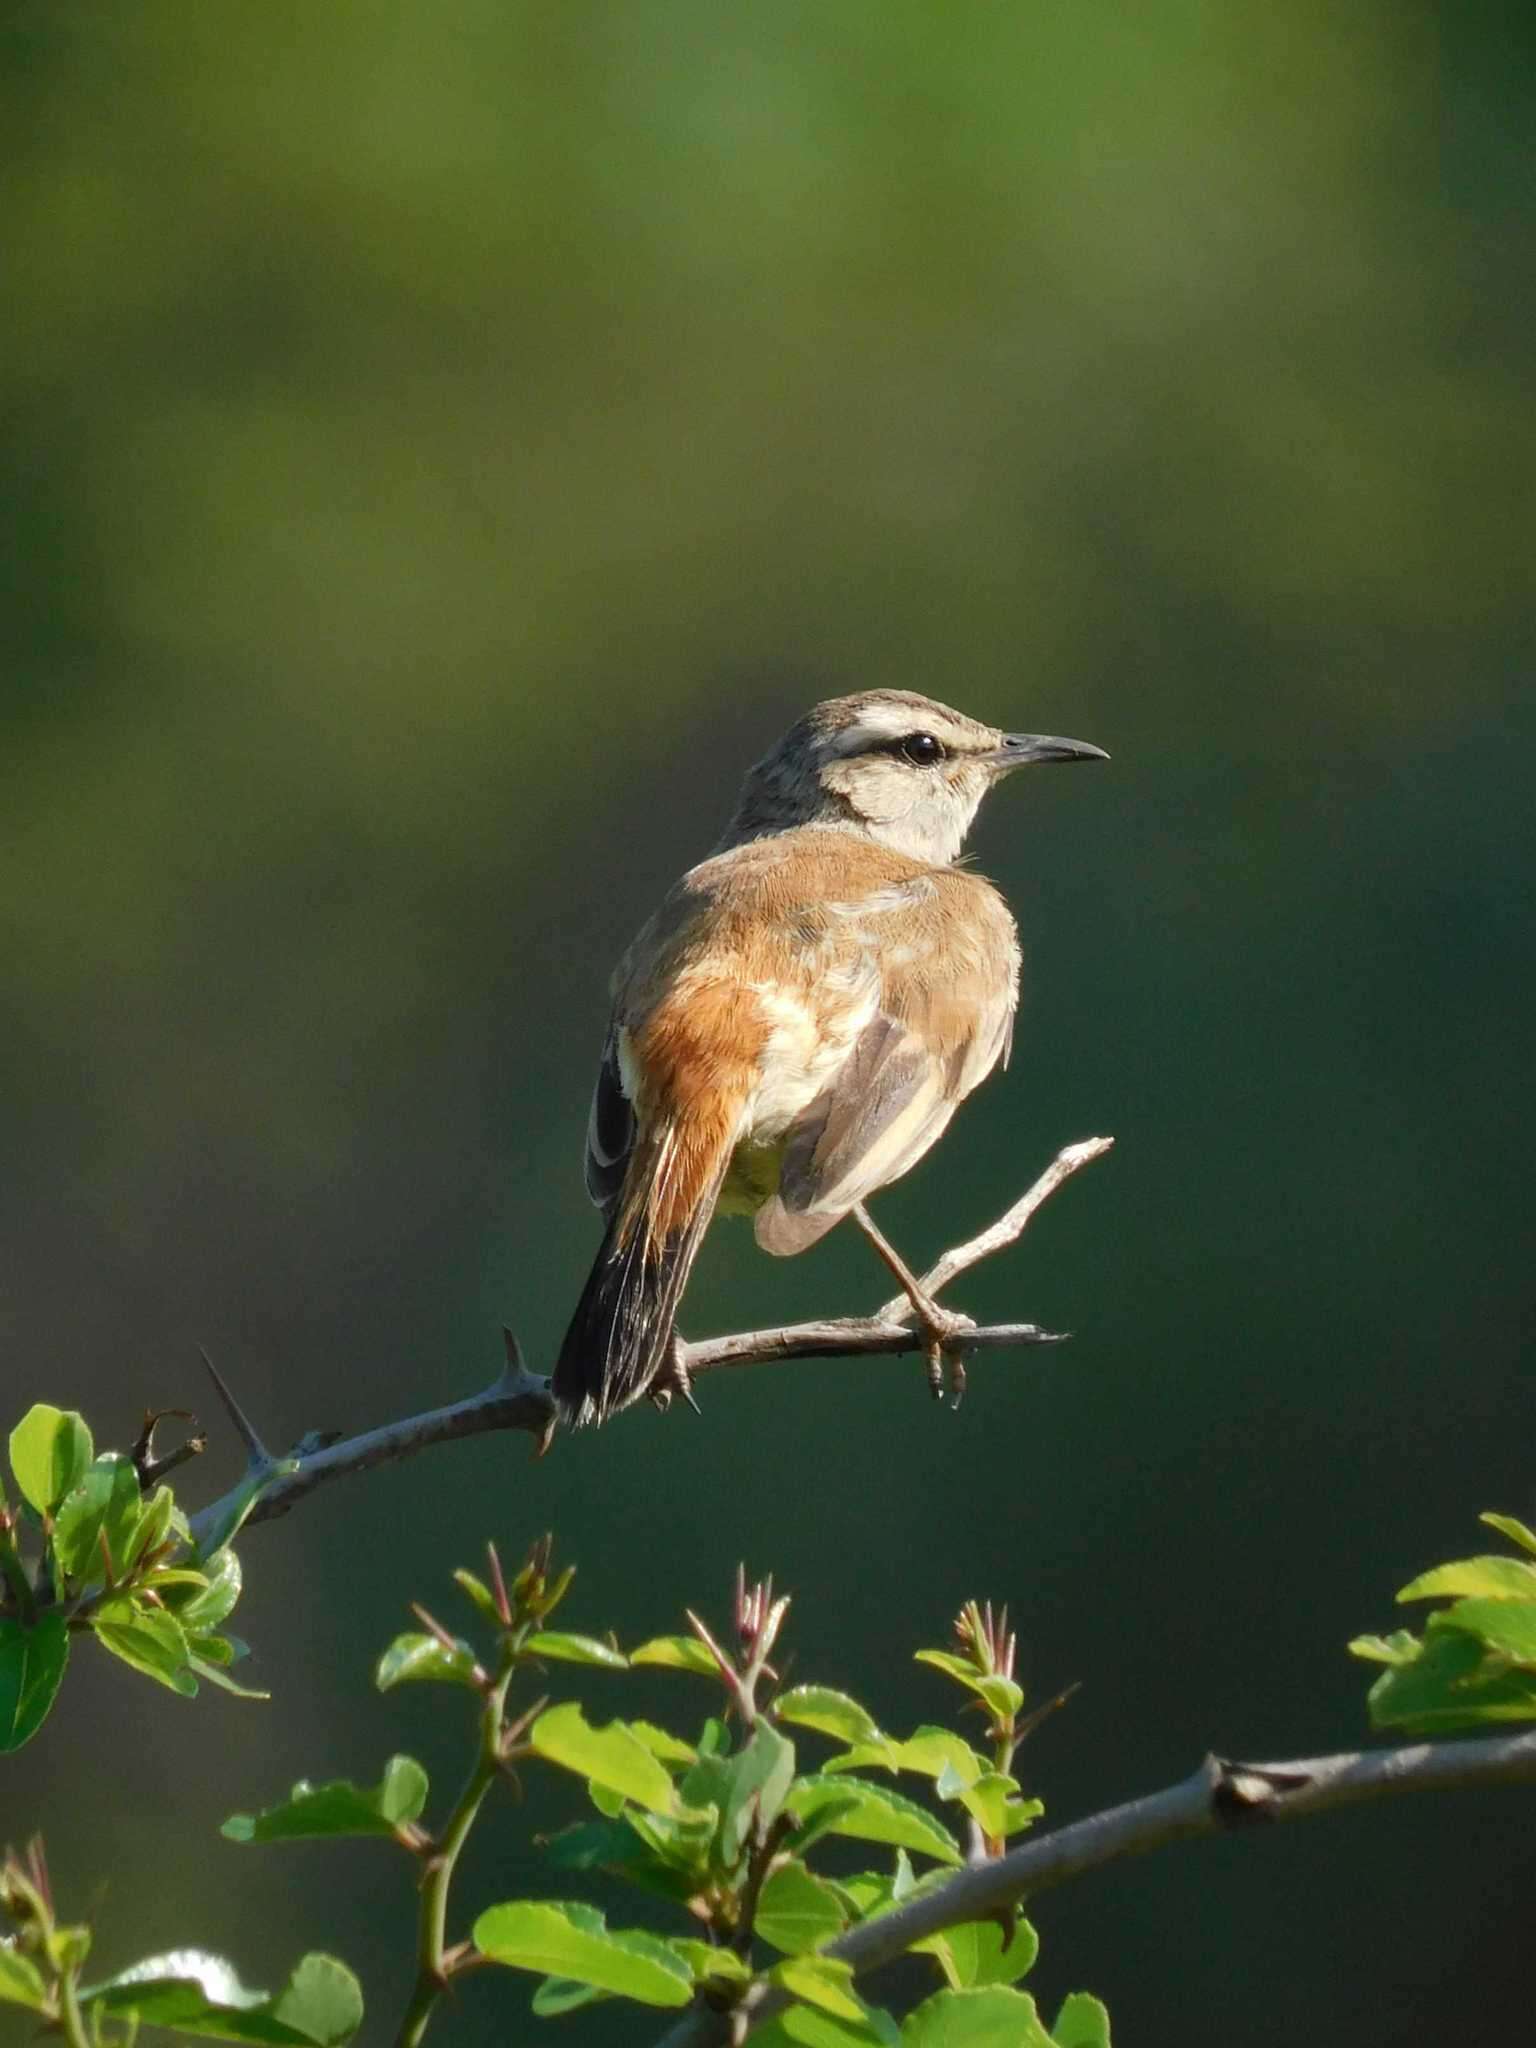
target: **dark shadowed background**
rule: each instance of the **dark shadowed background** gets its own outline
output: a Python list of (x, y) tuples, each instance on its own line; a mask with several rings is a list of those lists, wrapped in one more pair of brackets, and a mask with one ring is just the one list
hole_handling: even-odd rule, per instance
[[(333, 1947), (364, 1973), (381, 2042), (405, 1985), (409, 1872), (382, 1848), (237, 1849), (215, 1831), (228, 1810), (416, 1748), (446, 1787), (460, 1769), (438, 1699), (372, 1693), (373, 1653), (492, 1534), (511, 1552), (548, 1525), (582, 1568), (570, 1625), (651, 1633), (692, 1603), (718, 1616), (738, 1557), (792, 1588), (799, 1675), (855, 1688), (897, 1729), (945, 1709), (942, 1683), (908, 1661), (969, 1593), (1011, 1602), (1032, 1687), (1083, 1686), (1026, 1753), (1030, 1781), (1062, 1820), (1186, 1773), (1205, 1749), (1270, 1757), (1356, 1742), (1370, 1673), (1343, 1653), (1418, 1568), (1477, 1546), (1477, 1509), (1532, 1514), (1532, 888), (1536, 33), (1514, 5), (1165, 0), (1157, 8), (758, 4), (195, 6), (21, 0), (0, 24), (5, 306), (0, 322), (0, 1029), (0, 1358), (6, 1427), (34, 1397), (83, 1406), (101, 1438), (125, 1440), (146, 1404), (206, 1406), (194, 1348), (207, 1344), (274, 1441), (378, 1420), (473, 1389), (495, 1371), (503, 1318), (547, 1364), (596, 1242), (579, 1157), (610, 962), (664, 886), (714, 839), (740, 771), (810, 699), (873, 683), (925, 689), (991, 720), (1100, 742), (1113, 767), (1020, 776), (985, 813), (976, 848), (1024, 926), (1028, 989), (1015, 1058), (880, 1214), (917, 1258), (988, 1220), (1065, 1140), (1108, 1130), (1120, 1143), (955, 1300), (1075, 1330), (1064, 1351), (980, 1361), (959, 1414), (934, 1412), (914, 1361), (765, 1367), (704, 1385), (704, 1419), (636, 1413), (531, 1465), (526, 1439), (480, 1439), (338, 1487), (248, 1539), (243, 1629), (274, 1703), (181, 1702), (83, 1656), (53, 1723), (0, 1777), (0, 1838), (45, 1825), (65, 1904), (96, 1914), (104, 1962), (197, 1940), (270, 1980), (305, 1946)], [(1409, 2043), (1462, 2037), (1468, 2011), (1527, 2010), (1532, 1808), (1509, 1793), (1358, 1814), (1166, 1855), (1041, 1900), (1039, 1989), (1103, 1994), (1126, 2043)], [(738, 1224), (711, 1240), (685, 1315), (692, 1334), (874, 1304), (889, 1288), (856, 1240), (769, 1262)], [(487, 1973), (438, 2022), (444, 2043), (615, 2040), (615, 2010), (534, 2024), (523, 1979)], [(462, 1905), (551, 1884), (510, 1813), (475, 1848)], [(685, 1679), (593, 1675), (593, 1708), (696, 1709)], [(223, 1428), (192, 1496), (236, 1470)], [(534, 1824), (576, 1813), (550, 1788)]]

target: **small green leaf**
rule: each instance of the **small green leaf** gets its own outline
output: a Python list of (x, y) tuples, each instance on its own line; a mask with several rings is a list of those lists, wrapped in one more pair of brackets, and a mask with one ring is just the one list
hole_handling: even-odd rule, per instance
[(746, 1746), (726, 1763), (723, 1796), (720, 1801), (719, 1841), (723, 1863), (728, 1868), (736, 1864), (756, 1820), (765, 1828), (774, 1822), (794, 1779), (795, 1753), (793, 1745), (766, 1722), (760, 1720)]
[(1053, 2048), (1030, 1996), (1002, 1986), (992, 1986), (980, 1990), (942, 1990), (911, 2012), (902, 2024), (901, 2048), (1003, 2048)]
[(1434, 1616), (1418, 1657), (1384, 1668), (1367, 1695), (1372, 1725), (1426, 1732), (1444, 1732), (1487, 1724), (1536, 1719), (1536, 1673), (1521, 1670), (1488, 1653), (1478, 1638), (1454, 1627), (1435, 1629)]
[(222, 1638), (194, 1638), (189, 1650), (188, 1664), (198, 1678), (235, 1697), (249, 1701), (264, 1702), (270, 1700), (271, 1694), (264, 1690), (245, 1686), (233, 1680), (223, 1666), (230, 1660), (214, 1661), (197, 1648), (200, 1643), (221, 1643)]
[(629, 1660), (611, 1645), (589, 1636), (557, 1631), (540, 1631), (531, 1636), (526, 1643), (527, 1650), (536, 1657), (612, 1669), (626, 1669)]
[(310, 2048), (341, 2048), (357, 2031), (363, 2016), (362, 1992), (352, 1972), (334, 1958), (319, 1953), (305, 1956), (276, 1995), (246, 1987), (224, 1958), (185, 1949), (150, 1958), (81, 1993), (82, 2002), (112, 2016), (135, 2015), (140, 2022), (200, 2038)]
[(671, 1777), (646, 1746), (617, 1720), (600, 1729), (587, 1723), (577, 1702), (566, 1702), (545, 1711), (534, 1723), (528, 1738), (535, 1752), (556, 1764), (658, 1813), (671, 1813), (678, 1804)]
[(674, 1635), (653, 1638), (628, 1654), (631, 1666), (649, 1665), (687, 1671), (718, 1679), (720, 1672), (713, 1656), (701, 1642), (692, 1637)]
[(928, 1665), (941, 1671), (967, 1686), (979, 1675), (969, 1659), (952, 1652), (932, 1649), (924, 1649), (914, 1653), (914, 1660)]
[(503, 1627), (500, 1611), (491, 1590), (474, 1574), (464, 1569), (454, 1570), (453, 1577), (455, 1582), (484, 1618), (497, 1628)]
[(402, 1683), (439, 1682), (476, 1690), (476, 1659), (472, 1647), (461, 1639), (455, 1639), (451, 1650), (429, 1633), (408, 1632), (396, 1637), (379, 1658), (375, 1674), (376, 1688), (383, 1693)]
[(816, 1949), (846, 1929), (847, 1917), (836, 1890), (794, 1859), (772, 1870), (762, 1886), (753, 1923), (754, 1932), (773, 1947), (786, 1954), (802, 1954)]
[(1536, 1600), (1525, 1602), (1494, 1598), (1466, 1598), (1456, 1602), (1451, 1608), (1432, 1617), (1431, 1627), (1436, 1629), (1453, 1627), (1478, 1638), (1494, 1655), (1524, 1666), (1536, 1665)]
[(834, 1689), (815, 1685), (801, 1685), (786, 1691), (775, 1700), (773, 1710), (775, 1720), (812, 1728), (847, 1744), (878, 1743), (884, 1739), (872, 1716), (850, 1696)]
[(996, 1984), (1012, 1984), (1029, 1972), (1038, 1954), (1038, 1937), (1028, 1920), (1018, 1920), (1011, 1940), (1005, 1948), (1001, 1927), (995, 1922), (980, 1922), (951, 1927), (914, 1945), (918, 1950), (935, 1955), (950, 1986), (955, 1989), (980, 1988)]
[(798, 1999), (835, 2018), (860, 2022), (864, 2021), (866, 2008), (853, 1989), (853, 1973), (850, 1964), (827, 1956), (800, 1955), (787, 1958), (769, 1971), (769, 1979)]
[(33, 1405), (9, 1435), (10, 1463), (20, 1492), (40, 1514), (51, 1514), (68, 1492), (78, 1483), (93, 1459), (92, 1437), (80, 1414), (40, 1403)]
[(1072, 1993), (1065, 1999), (1051, 2030), (1051, 2039), (1056, 2048), (1111, 2048), (1108, 2010), (1098, 1999), (1087, 1993)]
[(0, 1943), (0, 2001), (20, 2005), (35, 2011), (45, 2011), (48, 2002), (44, 1980), (34, 1964), (28, 1959)]
[(1373, 1635), (1361, 1636), (1353, 1639), (1346, 1645), (1349, 1653), (1363, 1660), (1395, 1666), (1413, 1662), (1422, 1652), (1422, 1640), (1408, 1631), (1400, 1630), (1387, 1637)]
[(887, 2013), (867, 2008), (861, 2021), (847, 2021), (805, 2004), (794, 2004), (751, 2033), (752, 2048), (900, 2048), (900, 2031)]
[(31, 1628), (14, 1619), (0, 1619), (0, 1754), (18, 1749), (35, 1734), (50, 1710), (68, 1661), (69, 1637), (64, 1617), (54, 1608), (43, 1612)]
[(671, 1936), (666, 1938), (668, 1947), (686, 1963), (696, 1983), (738, 1984), (747, 1982), (753, 1973), (746, 1959), (733, 1950), (716, 1947), (703, 1941), (686, 1937)]
[(536, 1989), (531, 2000), (531, 2011), (538, 2017), (558, 2017), (585, 2006), (610, 1999), (614, 1995), (589, 1984), (579, 1983), (567, 1978), (547, 1976)]
[(693, 1979), (688, 1966), (659, 1938), (636, 1931), (609, 1931), (596, 1909), (575, 1903), (513, 1901), (487, 1908), (474, 1922), (473, 1939), (480, 1952), (493, 1962), (587, 1985), (653, 2006), (680, 2007), (691, 2002)]
[(343, 1779), (316, 1786), (299, 1780), (287, 1799), (258, 1814), (237, 1813), (224, 1822), (221, 1831), (227, 1839), (243, 1842), (264, 1842), (338, 1836), (392, 1836), (400, 1826), (415, 1821), (424, 1809), (428, 1791), (427, 1773), (412, 1757), (397, 1754), (388, 1761), (378, 1787), (362, 1787)]
[(190, 1667), (188, 1639), (179, 1621), (167, 1610), (153, 1608), (129, 1594), (103, 1601), (90, 1616), (91, 1626), (104, 1648), (135, 1669), (151, 1677), (184, 1698), (196, 1696), (198, 1681)]
[(915, 1653), (915, 1660), (940, 1670), (982, 1698), (997, 1719), (1007, 1721), (1015, 1718), (1023, 1705), (1024, 1691), (1015, 1681), (998, 1674), (988, 1674), (977, 1671), (967, 1659), (953, 1653), (935, 1650), (923, 1650)]
[(103, 1578), (102, 1533), (107, 1535), (114, 1571), (121, 1572), (127, 1561), (128, 1541), (137, 1526), (140, 1514), (139, 1476), (131, 1460), (119, 1453), (109, 1452), (91, 1462), (58, 1507), (53, 1540), (55, 1553), (68, 1578), (86, 1584)]
[(837, 1816), (828, 1825), (828, 1832), (904, 1847), (956, 1866), (963, 1860), (954, 1838), (920, 1806), (882, 1786), (848, 1776), (811, 1775), (797, 1781), (785, 1804), (801, 1823), (814, 1823), (819, 1813), (837, 1807)]
[(1426, 1571), (1401, 1589), (1396, 1597), (1399, 1603), (1438, 1597), (1473, 1596), (1493, 1599), (1536, 1600), (1536, 1565), (1492, 1554), (1453, 1562)]
[(1486, 1511), (1478, 1518), (1485, 1524), (1492, 1527), (1529, 1552), (1536, 1553), (1536, 1533), (1523, 1522), (1513, 1517)]
[(631, 1720), (627, 1725), (631, 1733), (655, 1756), (664, 1763), (691, 1765), (699, 1759), (697, 1750), (665, 1730), (643, 1720)]
[(158, 1485), (143, 1505), (136, 1536), (135, 1555), (142, 1555), (163, 1545), (170, 1532), (175, 1508), (174, 1496), (170, 1488), (163, 1483)]
[(217, 1630), (238, 1603), (242, 1588), (242, 1571), (237, 1554), (227, 1546), (220, 1550), (203, 1566), (206, 1589), (175, 1598), (171, 1603), (178, 1617), (190, 1633), (202, 1633)]

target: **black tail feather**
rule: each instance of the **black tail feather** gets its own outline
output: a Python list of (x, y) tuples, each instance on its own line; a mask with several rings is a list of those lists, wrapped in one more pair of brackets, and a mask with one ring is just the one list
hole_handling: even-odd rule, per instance
[(552, 1390), (564, 1420), (575, 1424), (598, 1423), (642, 1396), (669, 1359), (679, 1301), (714, 1206), (712, 1200), (702, 1204), (686, 1228), (659, 1246), (650, 1240), (638, 1220), (621, 1243), (617, 1213), (612, 1219), (565, 1336), (552, 1378)]

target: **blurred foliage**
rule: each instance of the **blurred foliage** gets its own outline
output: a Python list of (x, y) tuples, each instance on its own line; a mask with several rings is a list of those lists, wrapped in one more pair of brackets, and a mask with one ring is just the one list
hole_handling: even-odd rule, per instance
[[(231, 1356), (273, 1442), (406, 1411), (481, 1382), (503, 1318), (548, 1356), (592, 1253), (578, 1155), (610, 961), (680, 867), (708, 848), (741, 770), (811, 698), (870, 682), (922, 687), (1008, 725), (1080, 732), (1116, 757), (1105, 779), (1013, 794), (984, 822), (979, 855), (1020, 911), (1030, 975), (1015, 1064), (881, 1213), (915, 1249), (993, 1214), (1065, 1138), (1115, 1131), (1114, 1169), (1063, 1204), (963, 1304), (1079, 1332), (1054, 1363), (978, 1371), (963, 1414), (937, 1421), (896, 1367), (731, 1374), (694, 1418), (638, 1419), (535, 1468), (493, 1441), (382, 1473), (263, 1536), (277, 1561), (241, 1610), (300, 1674), (292, 1717), (241, 1722), (252, 1768), (279, 1778), (374, 1727), (343, 1674), (384, 1629), (390, 1585), (357, 1586), (358, 1565), (401, 1548), (442, 1569), (490, 1523), (511, 1542), (558, 1514), (627, 1641), (651, 1633), (696, 1556), (747, 1552), (793, 1490), (782, 1568), (844, 1612), (863, 1666), (895, 1663), (912, 1613), (947, 1611), (977, 1582), (1008, 1592), (1040, 1683), (1083, 1677), (1080, 1751), (1054, 1760), (1053, 1808), (1083, 1811), (1188, 1767), (1188, 1671), (1202, 1673), (1201, 1743), (1252, 1754), (1337, 1727), (1344, 1700), (1297, 1678), (1487, 1492), (1536, 1518), (1529, 1436), (1532, 898), (1536, 37), (1523, 7), (1170, 0), (1155, 10), (763, 5), (229, 7), (16, 0), (0, 23), (7, 311), (0, 328), (0, 1129), (0, 1340), (18, 1411), (43, 1392), (129, 1434), (143, 1405), (198, 1401), (196, 1342)], [(1508, 1927), (1532, 1875), (1525, 1833), (1486, 1815), (1337, 1827), (1332, 1879), (1287, 1838), (1243, 1894), (1193, 1867), (1056, 1906), (1043, 1971), (1107, 1910), (1124, 1931), (1098, 1982), (1138, 2040), (1219, 2032), (1238, 1998), (1254, 2045), (1347, 2029), (1356, 2048), (1464, 2026), (1464, 1983), (1525, 2010)], [(215, 1812), (224, 1744), (127, 1674), (62, 1691), (27, 1778), (72, 1891)], [(365, 1975), (381, 1969), (366, 1878), (250, 1874), (239, 1897), (187, 1870), (145, 1905), (153, 1938), (238, 1947), (280, 1982), (317, 1895)], [(694, 1281), (690, 1331), (861, 1306), (884, 1291), (857, 1244), (772, 1263), (722, 1228)], [(1314, 1585), (1310, 1660), (1255, 1593)], [(842, 1640), (808, 1619), (803, 1654), (838, 1680)], [(131, 1783), (103, 1759), (102, 1713), (137, 1747)], [(1397, 1993), (1354, 1991), (1364, 1950)], [(1432, 1911), (1414, 1879), (1428, 1860), (1447, 1874)]]

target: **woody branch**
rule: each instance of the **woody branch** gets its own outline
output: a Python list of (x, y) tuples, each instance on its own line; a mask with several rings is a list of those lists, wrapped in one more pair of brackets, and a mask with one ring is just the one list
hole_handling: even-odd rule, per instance
[[(501, 1430), (521, 1430), (534, 1436), (541, 1453), (552, 1438), (557, 1418), (547, 1379), (528, 1370), (515, 1337), (506, 1331), (507, 1364), (492, 1385), (464, 1399), (357, 1434), (330, 1439), (312, 1433), (285, 1459), (269, 1452), (210, 1362), (209, 1373), (247, 1452), (247, 1472), (240, 1484), (192, 1518), (194, 1540), (218, 1527), (255, 1482), (261, 1489), (245, 1520), (250, 1524), (280, 1516), (319, 1486), (344, 1475), (408, 1457), (436, 1443)], [(899, 1296), (865, 1317), (836, 1318), (725, 1335), (678, 1345), (678, 1364), (690, 1382), (712, 1371), (807, 1357), (878, 1357), (924, 1352), (929, 1340), (912, 1327), (912, 1307)], [(945, 1253), (921, 1281), (930, 1297), (977, 1263), (1016, 1242), (1044, 1202), (1074, 1174), (1112, 1148), (1113, 1139), (1098, 1136), (1066, 1146), (1018, 1201), (985, 1231)], [(1022, 1322), (970, 1327), (955, 1342), (966, 1353), (1056, 1343), (1061, 1334)]]
[[(856, 1927), (817, 1952), (847, 1963), (857, 1977), (893, 1960), (923, 1939), (960, 1924), (999, 1918), (1044, 1890), (1104, 1866), (1188, 1839), (1230, 1832), (1253, 1824), (1291, 1820), (1400, 1794), (1493, 1784), (1536, 1782), (1536, 1732), (1520, 1735), (1412, 1746), (1377, 1752), (1351, 1752), (1273, 1763), (1237, 1763), (1209, 1756), (1186, 1781), (1038, 1837), (996, 1860), (971, 1865), (937, 1888)], [(738, 2048), (764, 2020), (790, 2002), (786, 1994), (765, 1985), (753, 1988), (728, 2014), (697, 2005), (664, 2035), (656, 2048)]]

